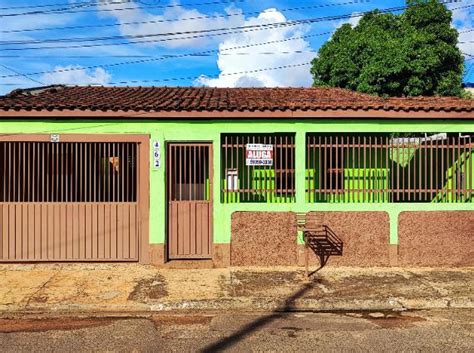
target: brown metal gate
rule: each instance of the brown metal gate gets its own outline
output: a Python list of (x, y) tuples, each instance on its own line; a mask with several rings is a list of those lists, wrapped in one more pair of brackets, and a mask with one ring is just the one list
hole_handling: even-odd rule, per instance
[(49, 261), (138, 261), (146, 243), (148, 203), (146, 199), (147, 177), (146, 173), (148, 161), (147, 155), (148, 137), (134, 135), (12, 135), (0, 137), (0, 262)]
[(212, 250), (212, 145), (200, 143), (169, 143), (167, 147), (167, 184), (168, 206), (168, 259), (200, 259), (211, 258)]

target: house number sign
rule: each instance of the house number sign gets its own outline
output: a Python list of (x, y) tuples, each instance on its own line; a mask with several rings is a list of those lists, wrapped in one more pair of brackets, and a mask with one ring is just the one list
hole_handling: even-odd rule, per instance
[(154, 168), (159, 168), (161, 165), (160, 145), (160, 141), (156, 140), (154, 140), (153, 143), (153, 162)]
[(50, 140), (52, 143), (56, 143), (60, 142), (60, 138), (59, 134), (51, 134), (50, 136)]

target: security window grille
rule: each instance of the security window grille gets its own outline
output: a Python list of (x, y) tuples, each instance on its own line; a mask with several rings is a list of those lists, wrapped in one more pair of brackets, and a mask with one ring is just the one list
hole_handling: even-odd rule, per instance
[(210, 150), (208, 145), (202, 144), (179, 144), (176, 143), (168, 145), (169, 170), (168, 168), (168, 196), (170, 201), (210, 201), (210, 177), (209, 173), (210, 155)]
[(449, 134), (421, 134), (414, 133), (406, 137), (389, 134), (307, 134), (306, 169), (306, 202), (346, 203), (353, 202), (359, 203), (396, 202), (474, 202), (473, 191), (474, 146), (471, 135)]
[(225, 203), (250, 202), (264, 202), (275, 203), (295, 201), (295, 134), (283, 133), (276, 134), (225, 134), (221, 136), (221, 200)]
[(136, 168), (137, 152), (137, 143), (101, 143), (89, 142), (85, 143), (65, 142), (52, 143), (46, 142), (0, 142), (0, 202), (135, 202), (137, 198), (137, 172)]

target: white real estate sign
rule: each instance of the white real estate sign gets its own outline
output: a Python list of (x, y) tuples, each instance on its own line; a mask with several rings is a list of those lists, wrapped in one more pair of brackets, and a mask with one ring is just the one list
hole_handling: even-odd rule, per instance
[(273, 165), (273, 145), (269, 144), (246, 144), (246, 166), (269, 166)]

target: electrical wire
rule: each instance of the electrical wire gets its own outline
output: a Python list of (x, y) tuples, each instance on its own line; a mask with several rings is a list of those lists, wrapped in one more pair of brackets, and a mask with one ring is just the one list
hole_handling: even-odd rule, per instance
[[(28, 75), (32, 75), (44, 73), (59, 72), (66, 71), (70, 70), (54, 70), (54, 71), (35, 73), (31, 73), (25, 74), (17, 73), (17, 75), (12, 75), (0, 76), (2, 78), (6, 77), (10, 77), (19, 76), (28, 77)], [(96, 67), (113, 66), (129, 64), (133, 63), (144, 62), (140, 60), (141, 61), (135, 62), (131, 62), (101, 65), (93, 66)], [(309, 21), (313, 22), (316, 20), (321, 20), (327, 18), (320, 18), (316, 19), (306, 19), (304, 20), (288, 21), (292, 23), (296, 22), (301, 23), (301, 21), (307, 22)], [(152, 60), (159, 60), (176, 57), (172, 55), (170, 56), (164, 56), (159, 58), (155, 58)], [(178, 57), (195, 55), (204, 55), (199, 53), (193, 53), (191, 54), (183, 54), (178, 56)], [(160, 82), (161, 80), (141, 80), (136, 82)], [(237, 55), (247, 55), (251, 53), (237, 53)], [(384, 10), (385, 12), (390, 11), (395, 11), (393, 7), (392, 9), (388, 9)], [(407, 7), (397, 7), (396, 11), (400, 10)], [(336, 16), (339, 18), (347, 16), (346, 14), (342, 16)], [(78, 70), (83, 70), (88, 68), (78, 68)], [(182, 78), (176, 79), (164, 79), (167, 80), (177, 80)], [(276, 69), (274, 68), (267, 68), (265, 70)], [(136, 81), (122, 81), (125, 82), (134, 82)], [(463, 6), (466, 7), (470, 7), (474, 5)], [(39, 83), (43, 84), (38, 81), (34, 81)], [(260, 69), (255, 72), (261, 71)], [(353, 17), (352, 13), (350, 17)], [(49, 50), (52, 47), (48, 47)], [(11, 68), (10, 71), (14, 71)], [(360, 15), (363, 16), (362, 12)], [(183, 38), (177, 38), (180, 39), (185, 39)], [(459, 42), (462, 43), (467, 43), (465, 42)], [(249, 47), (247, 46), (241, 46), (244, 47)], [(235, 74), (240, 74), (238, 73), (232, 73)], [(472, 42), (471, 40), (467, 42)], [(332, 17), (333, 19), (336, 17)], [(471, 31), (473, 30), (468, 30)], [(212, 51), (215, 52), (217, 51)], [(267, 53), (270, 54), (272, 53)], [(222, 54), (225, 55), (227, 54)], [(275, 68), (278, 69), (280, 68)]]
[[(263, 72), (276, 70), (292, 68), (306, 66), (311, 65), (311, 62), (304, 62), (306, 63), (293, 64), (289, 65), (285, 65), (274, 67), (264, 68), (252, 70), (236, 72), (228, 73), (221, 73), (217, 75), (205, 76), (207, 78), (216, 78), (229, 76), (250, 74), (253, 73)], [(166, 82), (178, 81), (185, 80), (195, 80), (200, 78), (205, 75), (200, 75), (198, 76), (190, 76), (186, 77), (158, 79), (148, 80), (138, 80), (120, 81), (108, 83), (111, 85), (119, 85), (135, 83)]]
[[(14, 13), (0, 14), (0, 17), (13, 17), (35, 15), (49, 15), (75, 13), (103, 12), (125, 11), (134, 10), (138, 8), (142, 9), (145, 8), (164, 9), (177, 7), (192, 6), (204, 6), (215, 5), (248, 1), (246, 0), (223, 0), (219, 1), (212, 1), (201, 3), (180, 4), (160, 5), (149, 5), (137, 7), (138, 6), (122, 8), (106, 9), (98, 9), (76, 10), (61, 9), (57, 10), (42, 10), (19, 13)], [(115, 2), (111, 3), (105, 3), (105, 5), (115, 5), (126, 4), (121, 2)], [(94, 6), (92, 5), (85, 5), (88, 6)], [(101, 5), (99, 2), (97, 5)]]
[[(66, 56), (56, 55), (46, 55), (40, 56), (36, 55), (32, 56), (24, 55), (0, 55), (0, 58), (41, 58), (72, 59), (83, 59), (114, 58), (159, 58), (155, 55), (70, 55)], [(293, 37), (282, 41), (301, 39), (323, 35), (330, 34), (334, 32), (325, 32), (321, 33), (312, 35)], [(462, 34), (474, 31), (472, 28), (464, 30), (457, 32), (460, 34)], [(263, 42), (262, 46), (270, 42)], [(202, 55), (196, 54), (196, 56), (204, 56)], [(101, 65), (96, 66), (101, 68)], [(462, 54), (470, 55), (466, 53)]]
[[(224, 28), (188, 31), (151, 34), (128, 36), (128, 38), (146, 38), (160, 36), (173, 36), (193, 33), (195, 35), (175, 38), (168, 38), (157, 40), (147, 40), (131, 41), (115, 43), (108, 43), (86, 44), (67, 46), (25, 47), (27, 48), (5, 48), (1, 50), (8, 51), (30, 50), (65, 49), (70, 49), (85, 48), (103, 46), (111, 46), (128, 44), (133, 43), (139, 44), (141, 43), (160, 42), (218, 36), (235, 33), (232, 30), (238, 30), (237, 33), (251, 31), (269, 29), (292, 26), (303, 24), (310, 24), (319, 22), (339, 20), (344, 19), (363, 16), (371, 11), (350, 14), (304, 19), (253, 25), (241, 26), (230, 28)], [(80, 41), (99, 41), (119, 39), (123, 36), (115, 36), (113, 37), (106, 37), (84, 39)], [(407, 6), (402, 6), (380, 10), (378, 11), (382, 13), (388, 13), (400, 11), (407, 8)], [(55, 42), (65, 41), (70, 39), (56, 39)], [(474, 4), (470, 5), (464, 6), (462, 8), (473, 7)], [(43, 41), (37, 41), (38, 45)], [(229, 30), (231, 32), (221, 32)], [(3, 44), (11, 44), (7, 43), (0, 43)]]
[[(222, 51), (227, 51), (243, 49), (253, 47), (279, 43), (319, 36), (328, 35), (333, 32), (324, 32), (322, 33), (314, 34), (283, 39), (282, 40), (268, 41), (240, 46), (226, 48), (202, 51), (198, 52), (172, 55), (167, 55), (146, 59), (109, 64), (95, 65), (84, 67), (76, 67), (54, 70), (26, 73), (23, 75), (37, 75), (48, 74), (72, 71), (79, 71), (91, 69), (113, 67), (124, 65), (140, 64), (170, 59), (200, 56), (208, 56), (214, 53), (219, 53), (222, 55), (228, 55), (224, 53), (220, 53)], [(21, 75), (2, 75), (0, 78), (15, 77)], [(473, 31), (474, 29), (470, 29), (463, 32)], [(247, 55), (242, 53), (239, 55)]]
[[(91, 42), (98, 41), (115, 40), (119, 40), (125, 37), (127, 38), (138, 39), (154, 37), (167, 37), (172, 36), (194, 34), (209, 33), (233, 30), (244, 30), (248, 29), (287, 26), (292, 26), (300, 24), (310, 23), (328, 20), (338, 20), (354, 16), (352, 13), (350, 14), (313, 18), (275, 22), (241, 26), (215, 28), (186, 31), (164, 32), (151, 34), (129, 35), (118, 35), (103, 37), (79, 37), (61, 38), (19, 41), (0, 41), (0, 45), (13, 45), (34, 44), (57, 43)], [(388, 9), (386, 11), (397, 11), (401, 9), (400, 7)], [(360, 14), (366, 14), (366, 12)]]
[[(241, 75), (268, 71), (284, 69), (306, 66), (311, 65), (311, 61), (303, 63), (264, 68), (252, 70), (244, 71), (229, 73), (221, 73), (217, 75), (204, 75), (181, 77), (176, 77), (160, 79), (134, 80), (111, 82), (107, 85), (121, 85), (135, 83), (165, 82), (169, 82), (185, 80), (194, 80), (198, 79), (202, 77), (211, 78), (216, 78), (235, 75)], [(19, 83), (1, 83), (0, 85), (8, 86), (15, 85), (23, 85)], [(468, 61), (474, 60), (474, 55), (466, 54), (472, 56), (472, 58), (465, 60)], [(101, 85), (96, 83), (91, 84), (94, 85)]]
[[(80, 5), (84, 6), (85, 5), (97, 5), (98, 2), (96, 0), (92, 1), (85, 1), (81, 2), (77, 1), (73, 3), (69, 2), (57, 3), (50, 4), (28, 5), (18, 6), (4, 7), (0, 7), (0, 10), (27, 9), (34, 8), (57, 7), (58, 6), (66, 7), (70, 7)], [(101, 2), (105, 4), (112, 3), (114, 2), (118, 4), (123, 3), (129, 3), (133, 1), (131, 0), (120, 0), (119, 2), (112, 0), (99, 0), (99, 2)]]
[[(312, 64), (309, 62), (301, 63), (288, 65), (284, 65), (275, 67), (270, 67), (252, 70), (228, 73), (222, 73), (218, 75), (214, 75), (204, 76), (207, 78), (216, 78), (224, 76), (242, 75), (247, 74), (269, 71), (280, 70), (306, 66)], [(121, 81), (107, 83), (110, 85), (121, 85), (133, 83), (139, 83), (162, 82), (168, 82), (186, 80), (195, 80), (200, 78), (205, 75), (199, 75), (197, 76), (175, 77), (160, 79), (137, 80)], [(98, 85), (96, 82), (91, 85)], [(9, 84), (2, 84), (4, 85), (10, 85)]]
[[(333, 32), (324, 32), (322, 33), (312, 34), (287, 38), (278, 40), (261, 42), (225, 48), (208, 50), (196, 52), (161, 56), (156, 58), (122, 62), (109, 64), (95, 65), (77, 68), (70, 68), (54, 70), (26, 73), (26, 75), (38, 75), (81, 70), (86, 70), (100, 68), (105, 68), (125, 65), (140, 64), (164, 60), (198, 56), (210, 55), (210, 54), (235, 50), (245, 49), (254, 47), (287, 42), (295, 40), (306, 39), (312, 37), (327, 35), (331, 34)], [(0, 78), (14, 77), (17, 75), (2, 75)]]
[[(43, 10), (19, 13), (0, 14), (0, 17), (12, 17), (34, 15), (40, 15), (44, 14), (47, 15), (56, 14), (75, 13), (98, 12), (125, 11), (137, 9), (136, 5), (135, 7), (109, 9), (105, 9), (73, 10), (62, 9), (54, 10)], [(181, 4), (159, 5), (147, 5), (139, 7), (141, 8), (155, 8), (159, 9), (176, 7), (193, 6), (201, 6), (216, 5), (228, 3), (243, 2), (248, 0), (222, 0), (220, 1), (214, 1), (202, 3)], [(462, 0), (457, 1), (455, 0), (445, 0), (439, 2), (442, 4), (449, 4), (461, 2)], [(105, 4), (119, 5), (129, 3), (133, 3), (133, 1), (129, 1), (125, 2), (109, 2)], [(76, 7), (79, 7), (93, 6), (93, 4), (85, 3), (81, 3), (84, 5), (80, 5)], [(360, 0), (357, 3), (361, 3), (364, 1)], [(417, 6), (416, 4), (414, 5), (408, 5), (411, 6)], [(74, 6), (74, 4), (70, 4), (70, 6)]]
[(0, 67), (1, 66), (6, 69), (10, 71), (15, 73), (17, 77), (18, 76), (21, 76), (29, 80), (39, 84), (44, 85), (44, 83), (38, 80), (32, 78), (13, 69), (7, 66), (0, 63)]
[[(237, 75), (241, 75), (269, 71), (285, 69), (306, 66), (312, 64), (309, 62), (304, 63), (294, 64), (288, 65), (284, 65), (276, 67), (263, 68), (259, 69), (244, 71), (229, 73), (222, 73), (218, 75), (212, 76), (215, 77), (230, 76)], [(123, 81), (111, 82), (110, 85), (137, 83), (163, 82), (167, 82), (185, 80), (195, 80), (200, 78), (204, 75), (200, 75), (196, 76), (192, 76), (176, 78), (170, 78), (147, 80), (135, 80)], [(213, 77), (211, 76), (206, 76), (206, 78)]]
[[(283, 27), (293, 26), (301, 24), (309, 24), (319, 22), (331, 21), (363, 16), (365, 13), (349, 14), (296, 20), (253, 25), (242, 26), (231, 28), (210, 29), (204, 30), (189, 31), (164, 33), (129, 36), (129, 37), (134, 37), (143, 38), (155, 36), (167, 36), (178, 35), (186, 33), (197, 33), (193, 35), (175, 38), (167, 38), (155, 40), (149, 40), (131, 41), (115, 43), (104, 43), (61, 46), (32, 47), (16, 48), (2, 48), (3, 51), (35, 50), (60, 49), (72, 49), (121, 45), (133, 43), (153, 43), (180, 40), (219, 36), (228, 34), (252, 32), (258, 30), (273, 29)], [(406, 7), (398, 7), (380, 11), (387, 12), (399, 11)], [(208, 33), (210, 32), (221, 32), (219, 33)], [(88, 40), (98, 40), (93, 38), (92, 38)]]
[[(174, 19), (166, 19), (146, 21), (142, 21), (124, 22), (108, 24), (94, 25), (67, 26), (61, 27), (53, 27), (29, 29), (21, 29), (0, 31), (0, 33), (13, 33), (37, 31), (56, 30), (84, 29), (89, 28), (103, 28), (121, 26), (129, 25), (152, 24), (171, 22), (176, 23), (176, 22), (209, 19), (225, 18), (230, 17), (244, 15), (259, 15), (262, 11), (245, 12), (241, 11), (236, 13), (216, 15), (205, 15)], [(315, 5), (295, 7), (281, 9), (267, 12), (285, 12), (296, 11), (328, 7), (342, 6), (359, 4), (361, 0), (354, 0), (341, 3), (336, 3)]]

